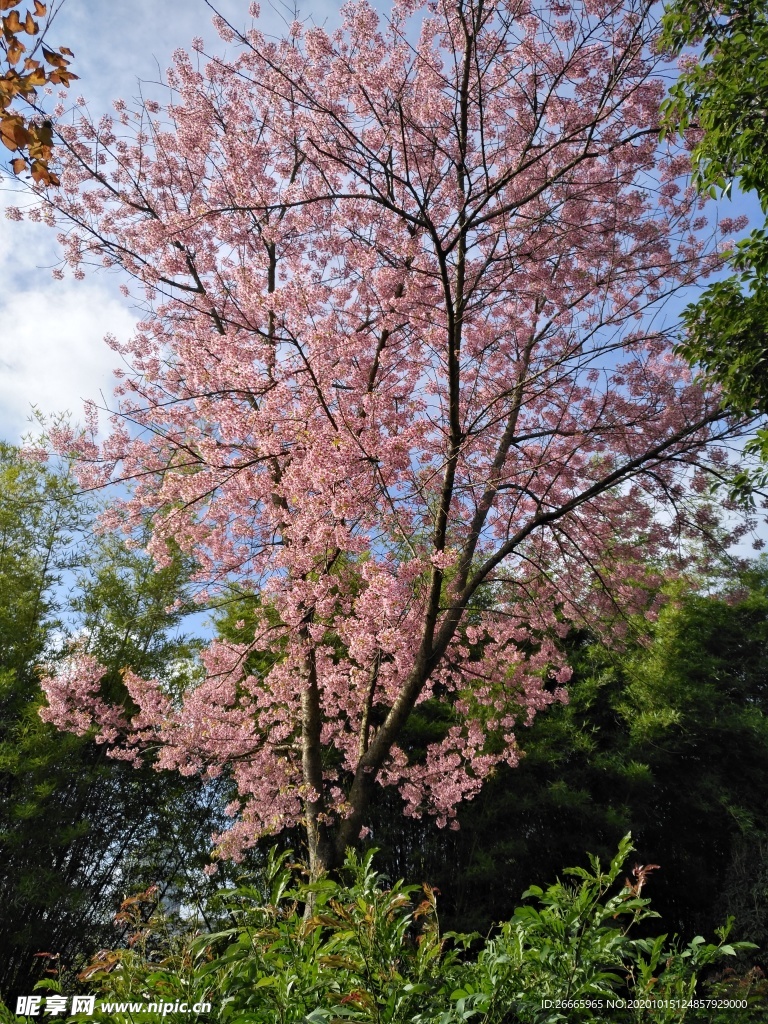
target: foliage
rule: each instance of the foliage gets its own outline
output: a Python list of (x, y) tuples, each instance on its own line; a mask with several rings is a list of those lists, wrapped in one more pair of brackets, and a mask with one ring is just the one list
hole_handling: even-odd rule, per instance
[(742, 413), (765, 412), (768, 408), (768, 372), (765, 365), (768, 348), (768, 291), (762, 279), (753, 279), (751, 291), (744, 291), (744, 274), (711, 284), (695, 305), (686, 308), (682, 318), (688, 333), (678, 349), (692, 364), (700, 364), (707, 373), (710, 380), (722, 387), (724, 397), (730, 407)]
[[(178, 999), (192, 1003), (207, 996), (205, 986), (195, 983), (192, 974), (194, 959), (189, 948), (189, 931), (195, 921), (204, 922), (208, 929), (218, 921), (211, 906), (201, 914), (183, 919), (169, 910), (157, 884), (123, 899), (113, 921), (122, 934), (122, 945), (116, 949), (102, 948), (82, 966), (77, 979), (88, 993), (98, 991), (102, 1000), (119, 1002), (135, 1000), (146, 995), (147, 1001), (174, 1002)], [(173, 1015), (170, 1020), (177, 1021), (180, 1015)], [(47, 987), (44, 981), (39, 987)]]
[[(46, 31), (57, 9), (56, 0), (52, 0), (51, 12), (41, 0), (33, 0), (34, 14), (27, 10), (23, 22), (18, 11), (21, 0), (0, 0), (0, 12), (5, 12), (0, 19), (0, 63), (5, 69), (0, 81), (0, 142), (16, 155), (10, 164), (16, 175), (28, 168), (34, 182), (46, 185), (59, 185), (59, 179), (49, 166), (53, 148), (53, 126), (48, 119), (40, 116), (36, 104), (39, 89), (47, 87), (67, 88), (77, 76), (68, 70), (73, 52), (66, 46), (53, 51), (43, 43)], [(30, 52), (22, 39), (22, 35), (38, 38)], [(32, 107), (33, 117), (26, 117), (19, 109), (19, 103)], [(40, 24), (48, 14), (47, 23)]]
[(581, 855), (587, 840), (600, 857), (608, 857), (619, 837), (630, 829), (642, 860), (662, 865), (652, 878), (653, 904), (674, 931), (708, 933), (727, 916), (735, 917), (734, 933), (768, 949), (768, 815), (764, 796), (768, 782), (768, 693), (768, 567), (760, 560), (746, 570), (718, 580), (718, 590), (707, 595), (674, 587), (655, 624), (643, 623), (626, 638), (623, 651), (612, 650), (588, 632), (565, 641), (574, 673), (569, 685), (569, 704), (553, 708), (519, 735), (523, 756), (514, 773), (501, 770), (459, 814), (460, 831), (440, 834), (423, 823), (398, 822), (399, 807), (380, 807), (372, 822), (372, 842), (381, 847), (380, 864), (390, 873), (418, 871), (442, 890), (442, 917), (448, 926), (485, 930), (511, 912), (526, 884), (546, 878)]
[[(667, 7), (661, 44), (675, 55), (691, 42), (700, 44), (700, 59), (686, 61), (663, 109), (667, 130), (695, 131), (694, 179), (699, 188), (711, 194), (729, 194), (734, 186), (756, 193), (764, 214), (768, 214), (768, 151), (765, 128), (765, 110), (768, 99), (768, 74), (765, 57), (768, 52), (768, 5), (762, 0), (731, 0), (718, 4), (679, 0)], [(683, 313), (686, 335), (678, 350), (693, 365), (702, 367), (706, 379), (720, 388), (724, 405), (740, 414), (765, 411), (768, 406), (768, 382), (764, 368), (767, 352), (768, 246), (765, 223), (734, 245), (729, 253), (733, 276), (709, 286), (700, 299)], [(746, 497), (752, 485), (765, 485), (765, 471), (744, 472), (737, 482), (736, 493)], [(768, 435), (758, 431), (747, 450), (768, 457)], [(729, 233), (745, 226), (747, 217), (723, 220), (723, 230)]]
[[(84, 754), (82, 742), (70, 736), (63, 737), (41, 722), (37, 714), (41, 697), (36, 666), (46, 655), (60, 626), (53, 605), (55, 589), (74, 562), (84, 517), (75, 500), (72, 482), (22, 461), (10, 446), (0, 446), (0, 796), (0, 901), (5, 909), (0, 921), (0, 946), (3, 950), (0, 978), (4, 990), (22, 968), (21, 960), (42, 948), (47, 939), (57, 940), (80, 917), (83, 892), (76, 882), (83, 860), (96, 869), (83, 849), (82, 799), (98, 774), (94, 759)], [(45, 927), (48, 915), (59, 921)]]
[[(96, 986), (102, 1002), (155, 1001), (208, 1001), (212, 1007), (202, 1020), (273, 1024), (351, 1022), (378, 1024), (554, 1024), (558, 1022), (674, 1022), (693, 1019), (679, 1004), (695, 996), (698, 976), (711, 965), (738, 952), (740, 946), (726, 944), (727, 928), (722, 929), (717, 945), (698, 937), (686, 945), (663, 936), (633, 938), (635, 927), (657, 917), (641, 892), (652, 866), (633, 868), (633, 881), (620, 882), (625, 860), (632, 849), (626, 837), (606, 870), (592, 857), (591, 869), (568, 869), (569, 880), (526, 892), (526, 901), (492, 938), (482, 941), (478, 935), (439, 934), (434, 891), (429, 886), (387, 885), (372, 867), (372, 851), (360, 860), (350, 851), (343, 870), (347, 882), (324, 879), (308, 884), (295, 879), (297, 866), (272, 852), (259, 888), (244, 886), (218, 896), (232, 923), (225, 930), (187, 940), (184, 949), (157, 949), (147, 956), (146, 944), (153, 922), (139, 924), (142, 936), (132, 949), (101, 953), (82, 974), (92, 989)], [(97, 1011), (98, 1019), (119, 1020), (121, 1014)]]
[(105, 937), (116, 889), (162, 880), (161, 895), (168, 901), (195, 900), (205, 888), (202, 873), (210, 833), (220, 822), (222, 788), (109, 761), (104, 744), (95, 743), (93, 729), (81, 736), (63, 735), (41, 719), (40, 667), (62, 657), (68, 635), (77, 633), (109, 664), (115, 694), (120, 686), (120, 672), (126, 663), (173, 680), (187, 669), (193, 648), (176, 630), (178, 615), (169, 617), (165, 608), (182, 593), (188, 569), (180, 559), (158, 574), (145, 556), (129, 552), (114, 538), (96, 538), (91, 531), (93, 514), (68, 477), (24, 460), (11, 446), (0, 446), (0, 906), (0, 989), (5, 996), (27, 989), (48, 965), (42, 953), (54, 955), (54, 963), (71, 964), (76, 952), (84, 952), (83, 933), (94, 946)]
[(727, 0), (715, 3), (696, 0), (680, 0), (666, 7), (660, 46), (676, 56), (692, 43), (699, 47), (699, 53), (683, 60), (680, 74), (664, 107), (668, 129), (697, 130), (694, 158), (694, 182), (698, 187), (728, 192), (737, 179), (746, 191), (756, 190), (763, 203), (768, 195), (768, 149), (764, 129), (764, 101), (768, 80), (764, 57), (768, 49), (768, 6), (764, 0)]
[[(409, 815), (431, 814), (445, 826), (499, 765), (517, 763), (515, 733), (539, 711), (562, 699), (569, 672), (559, 641), (571, 625), (594, 622), (615, 608), (646, 612), (658, 582), (651, 559), (701, 531), (696, 499), (712, 473), (728, 475), (722, 448), (707, 445), (736, 431), (671, 353), (671, 337), (644, 315), (717, 264), (702, 237), (701, 203), (680, 187), (689, 157), (675, 142), (660, 146), (655, 128), (663, 92), (653, 4), (582, 1), (533, 7), (506, 1), (395, 2), (385, 22), (364, 0), (345, 6), (338, 34), (295, 22), (281, 41), (216, 21), (232, 57), (212, 60), (177, 51), (166, 105), (117, 103), (117, 116), (89, 123), (86, 109), (59, 129), (62, 188), (48, 193), (37, 213), (60, 224), (68, 263), (78, 275), (91, 263), (121, 268), (145, 311), (134, 339), (114, 343), (127, 362), (110, 439), (100, 445), (92, 406), (86, 432), (60, 429), (49, 438), (55, 449), (79, 455), (82, 479), (93, 488), (131, 479), (136, 485), (112, 503), (106, 524), (117, 530), (151, 519), (151, 552), (164, 565), (168, 541), (194, 557), (203, 595), (250, 597), (253, 615), (242, 617), (241, 639), (219, 637), (203, 654), (207, 677), (178, 700), (153, 679), (126, 676), (136, 715), (96, 693), (105, 668), (84, 652), (45, 684), (58, 725), (71, 730), (86, 713), (127, 757), (161, 744), (160, 764), (186, 772), (230, 770), (240, 790), (240, 816), (222, 839), (220, 852), (237, 856), (259, 837), (284, 827), (305, 827), (313, 872), (338, 865), (365, 827), (381, 786), (397, 788)], [(408, 724), (416, 708), (433, 713), (434, 736), (423, 748), (408, 749)]]

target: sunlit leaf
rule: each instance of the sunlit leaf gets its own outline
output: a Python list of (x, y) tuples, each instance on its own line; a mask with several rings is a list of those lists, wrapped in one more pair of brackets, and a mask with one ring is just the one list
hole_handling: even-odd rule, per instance
[(9, 44), (6, 53), (6, 58), (11, 65), (16, 64), (26, 50), (26, 47), (18, 39), (14, 37)]
[(10, 14), (3, 18), (3, 25), (6, 33), (16, 33), (24, 30), (24, 27), (20, 19), (17, 11), (13, 10)]

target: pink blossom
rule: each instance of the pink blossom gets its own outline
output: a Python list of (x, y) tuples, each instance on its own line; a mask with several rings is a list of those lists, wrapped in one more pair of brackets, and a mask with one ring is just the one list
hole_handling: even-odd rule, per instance
[[(156, 564), (168, 563), (170, 543), (195, 556), (200, 600), (238, 592), (255, 598), (242, 642), (214, 641), (202, 655), (204, 678), (178, 697), (161, 681), (124, 675), (135, 712), (112, 707), (100, 696), (100, 667), (83, 654), (47, 683), (47, 719), (79, 732), (96, 725), (117, 757), (158, 749), (157, 767), (212, 774), (227, 768), (239, 789), (232, 827), (216, 839), (219, 854), (237, 857), (260, 836), (300, 823), (333, 837), (337, 855), (359, 836), (378, 784), (398, 787), (410, 815), (429, 813), (448, 828), (499, 764), (516, 764), (515, 730), (565, 695), (570, 673), (560, 642), (573, 624), (620, 633), (620, 613), (652, 613), (662, 565), (679, 565), (680, 541), (701, 529), (690, 500), (716, 460), (711, 445), (736, 429), (673, 353), (674, 336), (645, 314), (720, 264), (700, 234), (700, 198), (687, 184), (690, 154), (655, 135), (664, 82), (656, 74), (653, 19), (606, 0), (549, 3), (547, 18), (534, 4), (489, 5), (474, 35), (454, 4), (399, 0), (388, 23), (365, 1), (344, 6), (344, 27), (332, 34), (298, 25), (277, 42), (254, 30), (242, 39), (219, 18), (217, 28), (236, 53), (201, 70), (185, 51), (175, 53), (165, 109), (115, 104), (120, 126), (91, 122), (83, 110), (66, 126), (61, 187), (42, 200), (46, 216), (57, 215), (65, 261), (75, 274), (104, 258), (145, 291), (145, 315), (131, 340), (111, 343), (125, 362), (108, 440), (61, 429), (51, 438), (59, 451), (79, 453), (82, 484), (133, 483), (113, 500), (106, 523), (129, 533), (149, 519)], [(401, 744), (409, 713), (430, 701), (450, 705), (449, 724), (419, 762)]]

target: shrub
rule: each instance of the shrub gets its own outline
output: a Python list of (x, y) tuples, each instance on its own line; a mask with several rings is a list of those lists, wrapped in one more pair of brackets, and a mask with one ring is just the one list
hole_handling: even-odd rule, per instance
[[(657, 917), (642, 892), (653, 866), (636, 866), (622, 885), (623, 866), (632, 848), (627, 836), (606, 870), (594, 856), (589, 869), (573, 868), (547, 889), (529, 888), (524, 905), (491, 937), (439, 932), (434, 889), (397, 882), (389, 887), (374, 869), (372, 851), (361, 859), (349, 852), (342, 881), (302, 882), (285, 855), (271, 854), (261, 883), (221, 893), (214, 911), (227, 916), (229, 927), (185, 940), (169, 937), (158, 945), (163, 923), (158, 915), (145, 922), (136, 903), (124, 908), (134, 926), (131, 948), (100, 953), (80, 976), (105, 999), (153, 1002), (209, 1002), (212, 1009), (196, 1019), (226, 1024), (540, 1024), (606, 1022), (656, 1024), (719, 1019), (710, 1005), (702, 1017), (695, 1005), (703, 970), (752, 946), (726, 942), (729, 925), (719, 931), (715, 945), (698, 936), (686, 945), (665, 935), (634, 937), (638, 925)], [(725, 975), (709, 993), (711, 999), (740, 1000), (738, 984)], [(163, 1019), (189, 1023), (190, 1016), (171, 1013)], [(756, 1007), (760, 985), (752, 985), (750, 1000)]]

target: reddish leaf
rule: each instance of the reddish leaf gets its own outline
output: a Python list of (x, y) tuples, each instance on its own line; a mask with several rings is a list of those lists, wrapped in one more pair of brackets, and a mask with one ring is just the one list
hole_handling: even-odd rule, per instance
[(17, 11), (13, 10), (8, 16), (3, 19), (4, 30), (8, 33), (16, 33), (24, 30)]
[(13, 150), (25, 147), (29, 142), (31, 137), (28, 131), (19, 117), (6, 117), (0, 124), (0, 137), (4, 145), (13, 151)]
[(50, 185), (59, 185), (60, 181), (58, 177), (55, 173), (51, 172), (46, 163), (38, 160), (33, 160), (31, 167), (31, 173), (32, 177), (35, 182)]
[(68, 66), (70, 62), (64, 57), (62, 55), (43, 46), (42, 49), (43, 55), (46, 61), (53, 66), (59, 68), (64, 68)]

